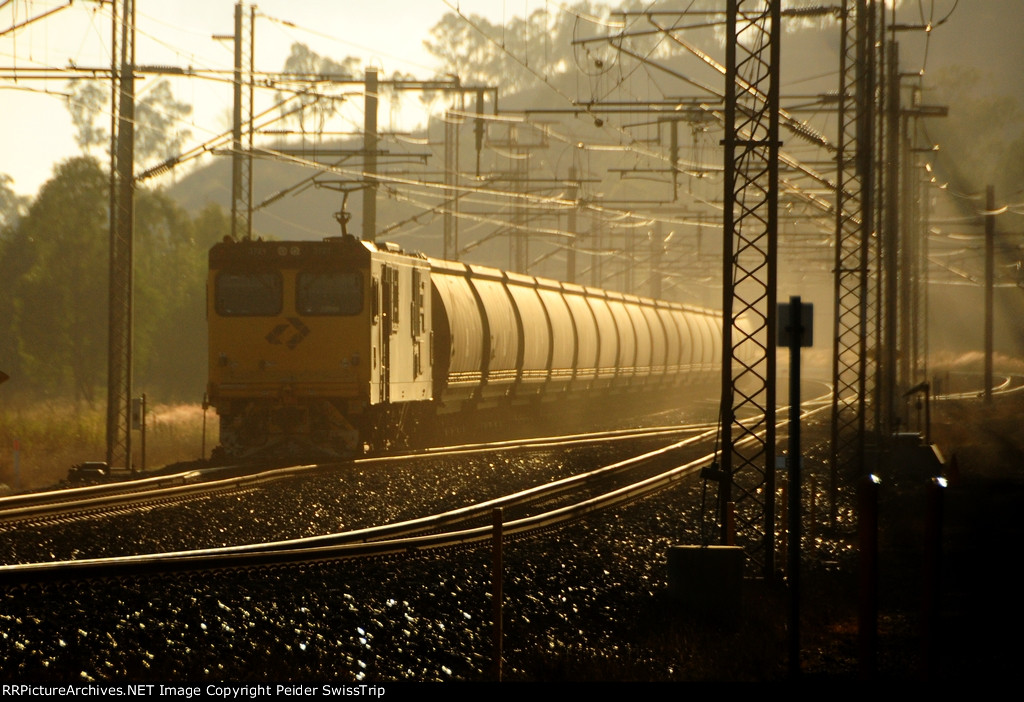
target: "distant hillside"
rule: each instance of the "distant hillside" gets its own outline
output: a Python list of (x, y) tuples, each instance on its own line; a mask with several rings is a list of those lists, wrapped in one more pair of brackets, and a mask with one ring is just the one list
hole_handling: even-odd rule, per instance
[[(639, 110), (627, 113), (592, 115), (532, 114), (514, 136), (521, 143), (547, 142), (527, 151), (532, 193), (570, 198), (572, 189), (565, 181), (571, 165), (583, 181), (578, 195), (585, 203), (577, 219), (577, 281), (646, 294), (652, 289), (653, 248), (663, 242), (663, 296), (714, 304), (720, 257), (721, 133), (716, 124), (679, 126), (680, 167), (675, 194), (665, 159), (648, 158), (645, 153), (667, 154), (670, 129), (655, 116)], [(965, 193), (982, 191), (989, 173), (1001, 174), (997, 199), (1020, 197), (1012, 184), (1018, 176), (1016, 153), (1024, 153), (1024, 139), (1010, 151), (993, 126), (1020, 133), (1018, 114), (1024, 114), (1024, 41), (1024, 4), (1018, 0), (973, 0), (959, 3), (948, 21), (931, 31), (899, 31), (901, 70), (909, 87), (914, 73), (924, 68), (925, 103), (950, 102), (950, 118), (928, 120), (927, 138), (944, 143), (935, 160), (936, 177), (947, 182), (962, 181)], [(501, 111), (547, 108), (564, 109), (595, 99), (658, 100), (701, 96), (700, 89), (670, 73), (593, 45), (586, 55), (576, 54), (543, 82), (513, 60), (505, 60), (498, 82), (525, 86), (519, 93), (499, 95)], [(834, 17), (787, 19), (782, 40), (782, 104), (794, 108), (794, 115), (834, 139), (835, 117), (829, 105), (814, 107), (816, 96), (836, 91), (840, 33)], [(462, 200), (458, 234), (463, 261), (512, 268), (511, 221), (518, 215), (538, 230), (567, 230), (567, 216), (543, 214), (533, 207), (516, 216), (511, 200), (469, 197)], [(408, 250), (441, 257), (443, 215), (429, 211), (443, 199), (440, 191), (398, 185), (379, 188), (376, 229)], [(309, 183), (255, 213), (256, 235), (292, 240), (338, 235), (341, 230), (333, 215), (341, 208), (342, 194)], [(230, 160), (224, 156), (180, 179), (168, 192), (192, 213), (210, 201), (230, 209)], [(435, 118), (428, 133), (411, 134), (408, 142), (383, 139), (380, 148), (413, 155), (431, 153), (431, 158), (390, 165), (382, 157), (379, 168), (425, 180), (441, 181), (443, 128)], [(494, 123), (481, 157), (481, 173), (494, 178), (490, 188), (510, 189), (508, 177), (518, 166), (505, 145), (514, 137), (507, 122)], [(256, 204), (313, 176), (313, 170), (277, 161), (259, 160), (255, 164), (253, 200)], [(529, 273), (563, 279), (566, 271), (565, 236), (529, 233)], [(975, 86), (991, 104), (1007, 106), (1005, 110), (984, 110), (981, 103), (931, 89), (949, 78), (951, 67), (967, 67), (982, 76)], [(683, 50), (673, 57), (654, 58), (658, 64), (717, 90), (723, 86), (724, 76)], [(941, 21), (954, 6), (953, 0), (941, 0), (915, 12), (910, 3), (900, 3), (898, 22), (910, 24)], [(828, 171), (829, 155), (784, 131), (783, 149)], [(468, 184), (476, 167), (472, 121), (461, 127), (460, 167)], [(720, 31), (680, 35), (724, 62)], [(830, 283), (830, 271), (791, 271), (783, 264), (779, 275), (794, 278), (794, 285)], [(976, 203), (963, 199), (945, 203), (939, 195), (932, 216), (968, 215)], [(349, 231), (359, 236), (363, 217), (360, 192), (348, 195)], [(547, 136), (532, 126), (542, 122), (553, 125)], [(625, 273), (627, 259), (638, 260), (636, 271)], [(979, 148), (986, 134), (997, 147)], [(359, 149), (359, 141), (331, 145)], [(709, 109), (719, 109), (717, 102), (706, 95)], [(351, 170), (359, 167), (355, 159), (344, 164)]]
[[(333, 215), (341, 209), (342, 195), (337, 191), (315, 186), (314, 182), (307, 182), (304, 186), (256, 212), (253, 219), (254, 233), (260, 236), (286, 240), (316, 239), (341, 234), (340, 226)], [(168, 189), (169, 194), (191, 213), (212, 202), (229, 211), (231, 206), (231, 163), (229, 158), (223, 157), (188, 174)], [(253, 170), (253, 205), (257, 206), (275, 194), (307, 180), (317, 172), (309, 168), (269, 159), (256, 159)], [(388, 200), (385, 192), (378, 195), (378, 222), (386, 224), (417, 213), (417, 209)], [(351, 216), (349, 232), (358, 235), (360, 230), (362, 200), (360, 192), (349, 194), (347, 208)], [(331, 174), (319, 174), (317, 180), (332, 180)]]

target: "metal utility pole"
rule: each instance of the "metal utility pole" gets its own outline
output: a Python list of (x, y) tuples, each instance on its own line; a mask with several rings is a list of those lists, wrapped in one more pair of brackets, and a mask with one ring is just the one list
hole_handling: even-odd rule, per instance
[(635, 246), (635, 238), (633, 232), (627, 230), (623, 235), (623, 252), (622, 261), (623, 265), (621, 290), (629, 294), (635, 294), (634, 271), (636, 265)]
[(255, 7), (250, 8), (248, 25), (246, 26), (243, 3), (239, 2), (235, 4), (234, 25), (233, 121), (232, 132), (232, 208), (231, 212), (232, 238), (236, 240), (250, 240), (252, 235), (253, 104), (254, 34)]
[(458, 211), (459, 197), (457, 193), (459, 161), (459, 128), (462, 118), (449, 110), (446, 114), (444, 120), (444, 172), (443, 177), (447, 199), (445, 204), (443, 216), (443, 253), (442, 258), (446, 260), (458, 260), (459, 255), (458, 234)]
[(890, 40), (885, 85), (886, 98), (885, 165), (885, 221), (882, 229), (883, 245), (884, 307), (883, 350), (884, 359), (879, 381), (882, 387), (882, 400), (883, 426), (886, 434), (891, 434), (900, 422), (895, 400), (903, 394), (899, 389), (903, 379), (899, 377), (897, 362), (900, 340), (898, 332), (899, 310), (898, 302), (899, 260), (899, 183), (900, 163), (899, 146), (900, 142), (899, 119), (900, 85), (898, 70), (898, 44)]
[(801, 349), (813, 345), (813, 306), (802, 302), (800, 296), (791, 296), (788, 304), (778, 305), (779, 346), (788, 346), (790, 362), (789, 367), (789, 450), (787, 463), (789, 475), (788, 486), (788, 542), (787, 577), (790, 593), (789, 642), (789, 669), (792, 677), (800, 674), (800, 568), (802, 557), (802, 467), (800, 405), (801, 371)]
[(364, 106), (364, 176), (366, 180), (362, 193), (362, 240), (375, 241), (376, 235), (377, 156), (378, 144), (378, 73), (376, 68), (368, 68), (365, 73), (364, 91), (365, 95)]
[[(475, 173), (478, 178), (481, 174), (481, 158), (486, 128), (482, 117), (484, 113), (484, 89), (476, 89), (476, 116), (474, 119), (474, 137), (476, 161), (475, 162)], [(495, 114), (497, 111), (497, 88), (495, 88), (494, 99), (494, 106)]]
[[(524, 201), (521, 197), (516, 199), (511, 203), (512, 219), (513, 225), (510, 236), (510, 269), (523, 274), (528, 274), (529, 262), (529, 236), (527, 232), (526, 212), (524, 206)], [(510, 155), (514, 159), (510, 165), (513, 192), (525, 194), (529, 192), (529, 150), (520, 151), (518, 147), (518, 131), (516, 125), (511, 125), (509, 139)]]
[(929, 218), (927, 180), (922, 180), (918, 153), (930, 153), (931, 148), (917, 148), (918, 120), (929, 117), (945, 117), (948, 113), (948, 106), (921, 104), (921, 91), (915, 85), (910, 106), (901, 110), (903, 125), (903, 146), (902, 151), (904, 192), (902, 196), (905, 214), (902, 228), (903, 260), (901, 267), (901, 307), (906, 313), (901, 324), (902, 347), (905, 351), (902, 366), (905, 387), (916, 385), (927, 380), (927, 243)]
[(116, 119), (112, 132), (111, 155), (111, 182), (108, 355), (107, 444), (106, 460), (109, 467), (122, 466), (127, 470), (132, 469), (130, 420), (132, 388), (133, 294), (134, 152), (135, 99), (134, 81), (135, 59), (135, 0), (123, 0), (121, 20), (114, 5), (112, 28), (112, 97)]
[(928, 267), (930, 215), (930, 180), (920, 175), (928, 173), (922, 165), (918, 165), (916, 171), (919, 220), (918, 225), (918, 235), (920, 244), (918, 248), (915, 301), (917, 312), (916, 317), (918, 322), (915, 328), (915, 342), (914, 371), (915, 377), (927, 381), (929, 377), (928, 362), (929, 338), (928, 313), (929, 305), (929, 271)]
[(508, 266), (510, 270), (526, 274), (532, 264), (529, 253), (531, 228), (537, 217), (526, 205), (535, 188), (543, 189), (553, 184), (562, 189), (566, 184), (562, 178), (537, 180), (530, 177), (533, 150), (545, 150), (551, 147), (545, 134), (541, 131), (539, 141), (526, 138), (517, 123), (505, 123), (506, 134), (503, 140), (490, 135), (487, 143), (503, 151), (508, 165), (500, 177), (508, 183), (509, 203), (506, 209), (509, 215), (508, 227), (500, 233), (508, 235)]
[(913, 344), (913, 326), (917, 321), (914, 315), (915, 310), (913, 294), (914, 264), (916, 258), (917, 242), (914, 229), (915, 204), (913, 194), (913, 179), (917, 176), (912, 167), (910, 110), (901, 110), (899, 121), (899, 205), (900, 219), (898, 231), (899, 269), (898, 303), (899, 317), (899, 376), (900, 397), (904, 396), (904, 390), (916, 384), (918, 380), (912, 376)]
[(575, 203), (568, 211), (568, 219), (567, 228), (572, 237), (567, 243), (566, 254), (566, 281), (570, 283), (576, 283), (576, 265), (577, 221), (579, 206), (579, 191), (580, 185), (575, 166), (570, 166), (568, 172), (569, 187), (568, 198)]
[(871, 99), (874, 109), (870, 139), (865, 143), (867, 165), (870, 169), (872, 206), (864, 210), (872, 217), (867, 226), (868, 236), (874, 236), (873, 266), (874, 274), (871, 283), (873, 304), (869, 305), (869, 324), (872, 335), (872, 348), (874, 360), (874, 384), (872, 388), (872, 432), (877, 437), (881, 437), (887, 422), (883, 399), (884, 386), (883, 377), (884, 364), (883, 351), (884, 297), (883, 293), (884, 275), (883, 255), (884, 251), (882, 232), (884, 221), (884, 207), (886, 200), (883, 174), (885, 161), (886, 105), (885, 78), (884, 5), (872, 1), (867, 14), (866, 38), (870, 52), (867, 67), (871, 74)]
[(994, 349), (993, 336), (994, 268), (995, 205), (994, 187), (990, 185), (986, 189), (985, 238), (985, 301), (984, 342), (985, 351), (984, 370), (984, 400), (987, 405), (992, 403), (993, 355)]
[[(725, 161), (723, 256), (722, 456), (721, 466), (720, 519), (723, 541), (727, 539), (727, 504), (736, 502), (737, 534), (749, 560), (768, 578), (774, 571), (775, 495), (776, 334), (779, 113), (779, 53), (781, 29), (779, 0), (729, 0), (727, 9)], [(742, 503), (753, 504), (755, 509), (743, 508)]]
[(665, 249), (665, 240), (663, 236), (662, 222), (655, 222), (653, 231), (650, 234), (650, 284), (649, 295), (654, 299), (661, 299), (662, 295), (662, 268)]

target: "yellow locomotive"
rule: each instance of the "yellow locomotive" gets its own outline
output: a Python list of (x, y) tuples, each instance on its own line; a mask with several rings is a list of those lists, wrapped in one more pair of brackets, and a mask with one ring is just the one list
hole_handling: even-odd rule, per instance
[(209, 355), (209, 399), (221, 418), (221, 447), (230, 456), (318, 451), (334, 456), (402, 444), (413, 426), (431, 429), (451, 414), (459, 421), (479, 413), (538, 409), (545, 404), (663, 393), (698, 379), (716, 378), (721, 354), (721, 317), (713, 311), (405, 253), (390, 244), (381, 246), (344, 236), (317, 241), (291, 242), (250, 241), (217, 243), (210, 251), (208, 289)]

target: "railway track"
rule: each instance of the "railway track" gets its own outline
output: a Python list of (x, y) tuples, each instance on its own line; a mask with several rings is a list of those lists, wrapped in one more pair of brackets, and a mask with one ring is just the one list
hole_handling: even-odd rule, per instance
[[(5, 572), (0, 623), (12, 638), (0, 645), (12, 672), (69, 674), (83, 671), (100, 680), (108, 665), (141, 679), (187, 673), (198, 679), (216, 679), (258, 670), (316, 677), (338, 669), (358, 680), (412, 680), (481, 679), (488, 667), (489, 571), (487, 547), (444, 549), (440, 540), (451, 536), (454, 544), (473, 544), (475, 531), (486, 541), (493, 532), (484, 524), (498, 499), (473, 501), (478, 512), (472, 524), (444, 512), (390, 526), (392, 534), (376, 528), (355, 529), (307, 542), (256, 544), (251, 554), (231, 556), (227, 552), (164, 554), (165, 562), (109, 567), (109, 562), (83, 565), (71, 570)], [(558, 532), (528, 525), (506, 540), (506, 596), (509, 600), (508, 660), (523, 660), (529, 651), (560, 651), (583, 642), (595, 651), (606, 650), (638, 636), (629, 626), (637, 612), (664, 611), (663, 575), (657, 566), (666, 543), (698, 543), (687, 506), (699, 500), (699, 483), (680, 480), (679, 487), (637, 503), (609, 501), (599, 515), (596, 505), (585, 520), (566, 518)], [(514, 494), (502, 495), (506, 524), (551, 515), (617, 491), (608, 485), (591, 495), (584, 488), (548, 498), (572, 502), (549, 504), (538, 493), (522, 515)], [(464, 447), (445, 459), (458, 465), (478, 460), (503, 466), (501, 454), (472, 453), (477, 447)], [(707, 454), (697, 445), (690, 457), (698, 464)], [(697, 438), (695, 430), (667, 444)], [(827, 416), (828, 408), (816, 408), (816, 417)], [(429, 522), (452, 517), (451, 525)]]
[[(992, 395), (1011, 394), (1024, 390), (1024, 376), (1012, 374), (1003, 375), (1001, 374), (993, 378)], [(935, 400), (948, 400), (971, 399), (983, 396), (985, 390), (981, 389), (973, 389), (965, 391), (941, 393), (934, 397)], [(977, 374), (971, 374), (967, 377), (977, 380)]]
[(76, 519), (130, 512), (134, 510), (179, 503), (215, 492), (247, 492), (259, 478), (235, 478), (210, 481), (204, 480), (200, 471), (189, 471), (177, 475), (50, 491), (0, 498), (0, 534), (27, 523), (66, 522)]
[(665, 426), (597, 432), (461, 445), (326, 463), (298, 465), (258, 470), (244, 466), (228, 466), (186, 471), (178, 474), (5, 497), (0, 498), (0, 533), (28, 523), (62, 522), (175, 504), (221, 495), (243, 494), (278, 481), (300, 478), (313, 472), (351, 468), (374, 470), (386, 465), (429, 457), (442, 458), (457, 456), (544, 450), (593, 445), (602, 443), (660, 439), (706, 430), (710, 424)]
[[(642, 485), (630, 483), (628, 473), (649, 469), (652, 462), (665, 460), (677, 448), (707, 440), (705, 433), (652, 452), (589, 472), (465, 507), (393, 524), (328, 535), (230, 547), (112, 558), (90, 559), (0, 567), (0, 583), (85, 577), (127, 575), (211, 568), (249, 567), (274, 563), (310, 563), (356, 556), (374, 556), (470, 543), (490, 537), (489, 528), (472, 525), (489, 519), (492, 510), (499, 508), (516, 512), (517, 516), (508, 526), (508, 533), (514, 534), (557, 526), (599, 508), (633, 499), (657, 487), (658, 482), (672, 481), (672, 476), (662, 476)], [(612, 477), (627, 484), (599, 497), (591, 497), (598, 484), (607, 488)], [(563, 507), (551, 508), (556, 499)]]
[[(503, 534), (511, 537), (563, 525), (597, 510), (616, 507), (680, 481), (711, 462), (713, 455), (705, 448), (714, 436), (715, 427), (705, 425), (669, 426), (430, 449), (399, 455), (359, 459), (344, 464), (346, 468), (371, 473), (385, 466), (420, 461), (519, 452), (565, 450), (575, 447), (631, 441), (678, 439), (658, 449), (588, 471), (439, 512), (323, 534), (227, 546), (109, 558), (92, 558), (51, 563), (4, 566), (0, 572), (0, 582), (151, 572), (216, 568), (242, 568), (266, 564), (310, 563), (364, 556), (376, 556), (463, 545), (492, 538), (492, 511), (500, 509), (504, 514)], [(0, 521), (35, 518), (40, 514), (80, 514), (100, 508), (94, 503), (109, 500), (124, 506), (115, 509), (146, 508), (163, 500), (182, 500), (220, 492), (242, 492), (255, 486), (325, 468), (321, 464), (272, 470), (258, 475), (200, 483), (194, 474), (169, 478), (185, 484), (171, 486), (154, 481), (152, 490), (98, 497), (93, 491), (80, 491), (78, 501), (55, 500), (36, 505), (23, 505), (0, 511)], [(805, 401), (804, 417), (808, 419), (825, 414), (830, 409), (825, 394)], [(1016, 392), (1023, 385), (1008, 376), (995, 392)], [(779, 428), (786, 426), (785, 412), (780, 410)]]
[[(204, 499), (217, 495), (243, 494), (278, 481), (298, 478), (319, 471), (349, 468), (373, 470), (386, 465), (428, 457), (439, 458), (527, 451), (555, 450), (632, 441), (667, 439), (713, 429), (717, 425), (705, 422), (682, 425), (668, 425), (490, 442), (431, 448), (335, 462), (298, 465), (255, 470), (250, 466), (226, 466), (190, 470), (175, 474), (4, 497), (0, 497), (0, 533), (16, 528), (20, 525), (70, 521)], [(816, 406), (826, 401), (826, 394), (807, 401), (806, 407)]]
[[(672, 485), (694, 474), (714, 457), (708, 450), (718, 429), (704, 425), (692, 427), (661, 427), (634, 432), (615, 432), (502, 443), (497, 445), (450, 447), (444, 450), (430, 450), (415, 456), (393, 456), (352, 461), (367, 468), (400, 461), (511, 451), (564, 449), (596, 442), (663, 439), (669, 435), (690, 434), (662, 447), (576, 475), (538, 485), (503, 496), (425, 516), (382, 525), (317, 536), (224, 547), (108, 558), (71, 560), (0, 567), (0, 582), (8, 583), (98, 577), (111, 577), (194, 570), (255, 567), (276, 564), (307, 564), (356, 557), (380, 556), (477, 543), (492, 537), (491, 517), (495, 509), (509, 515), (503, 525), (503, 535), (512, 537), (558, 527), (599, 510), (617, 507)], [(823, 411), (821, 407), (808, 411), (811, 415)], [(304, 471), (311, 467), (291, 468)]]

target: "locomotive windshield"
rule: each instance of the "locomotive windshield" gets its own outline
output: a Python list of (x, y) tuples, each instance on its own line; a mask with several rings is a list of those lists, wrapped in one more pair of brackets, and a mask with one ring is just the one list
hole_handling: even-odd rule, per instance
[(361, 313), (363, 306), (363, 280), (360, 272), (334, 272), (299, 272), (296, 282), (296, 306), (298, 313), (306, 315), (334, 315), (351, 316)]
[(216, 282), (215, 304), (217, 313), (223, 316), (270, 316), (280, 314), (282, 307), (282, 275), (278, 272), (232, 272), (222, 271), (217, 275)]

